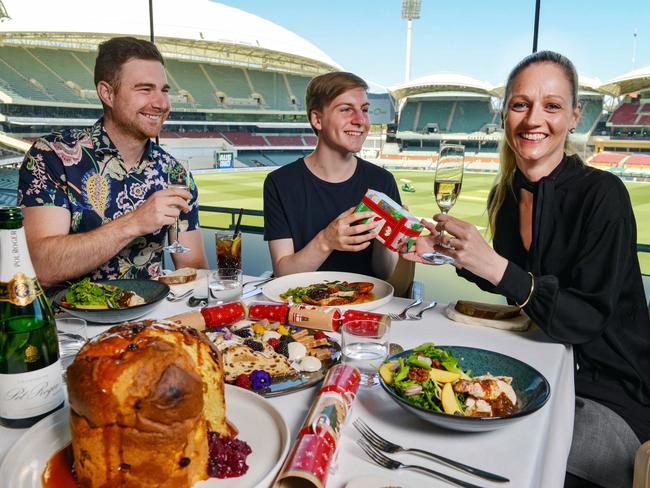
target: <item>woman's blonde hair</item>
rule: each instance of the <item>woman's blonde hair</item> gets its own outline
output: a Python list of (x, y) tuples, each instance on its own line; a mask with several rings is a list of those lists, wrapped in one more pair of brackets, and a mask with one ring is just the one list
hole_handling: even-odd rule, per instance
[[(553, 63), (562, 68), (571, 86), (572, 94), (572, 107), (575, 111), (578, 106), (578, 90), (579, 84), (577, 72), (572, 62), (566, 57), (558, 53), (550, 51), (541, 51), (527, 56), (517, 64), (509, 74), (505, 88), (501, 113), (502, 121), (505, 122), (505, 116), (511, 95), (512, 87), (515, 78), (526, 68), (533, 64), (546, 62)], [(500, 168), (496, 183), (490, 194), (488, 202), (488, 210), (490, 234), (494, 237), (496, 230), (496, 217), (505, 200), (507, 193), (512, 187), (512, 183), (516, 168), (515, 154), (504, 136), (500, 143), (499, 150)]]

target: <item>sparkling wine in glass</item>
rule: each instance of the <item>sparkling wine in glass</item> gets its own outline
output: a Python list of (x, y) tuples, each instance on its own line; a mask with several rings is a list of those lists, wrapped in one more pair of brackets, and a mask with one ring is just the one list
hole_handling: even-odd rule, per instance
[[(434, 194), (436, 202), (441, 212), (445, 214), (454, 206), (461, 190), (464, 168), (464, 145), (441, 145), (434, 181)], [(422, 258), (436, 265), (453, 263), (453, 258), (438, 252), (424, 254)], [(444, 235), (444, 229), (438, 238), (442, 242)]]
[[(172, 188), (188, 190), (190, 181), (189, 170), (189, 160), (179, 160), (170, 166), (168, 172), (168, 188)], [(177, 217), (175, 224), (170, 230), (169, 234), (171, 239), (172, 233), (175, 235), (173, 242), (164, 248), (168, 252), (173, 254), (178, 253), (185, 253), (190, 251), (190, 249), (179, 242), (179, 218)]]

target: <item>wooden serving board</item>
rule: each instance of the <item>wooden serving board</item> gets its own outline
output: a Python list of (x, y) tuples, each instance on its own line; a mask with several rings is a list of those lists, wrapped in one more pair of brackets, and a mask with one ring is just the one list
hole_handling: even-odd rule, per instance
[(454, 321), (470, 325), (483, 326), (505, 330), (520, 331), (524, 331), (528, 329), (532, 322), (528, 316), (523, 313), (516, 317), (508, 319), (498, 320), (480, 318), (462, 314), (455, 309), (456, 302), (451, 302), (445, 310), (445, 313), (448, 318)]

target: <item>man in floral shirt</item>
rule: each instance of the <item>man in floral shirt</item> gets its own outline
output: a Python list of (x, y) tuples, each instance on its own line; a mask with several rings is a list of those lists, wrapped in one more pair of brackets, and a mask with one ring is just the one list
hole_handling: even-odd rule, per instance
[(192, 179), (189, 190), (167, 188), (167, 174), (178, 162), (150, 139), (158, 134), (170, 111), (169, 92), (162, 56), (152, 43), (134, 38), (115, 38), (100, 44), (95, 69), (95, 84), (105, 115), (90, 128), (62, 130), (38, 139), (27, 154), (20, 170), (18, 201), (23, 208), (24, 223), (31, 256), (39, 280), (46, 286), (84, 276), (94, 279), (147, 278), (158, 276), (161, 271), (162, 249), (167, 231), (180, 215), (179, 242), (190, 248), (190, 252), (173, 255), (175, 266), (207, 267), (198, 221), (198, 195)]

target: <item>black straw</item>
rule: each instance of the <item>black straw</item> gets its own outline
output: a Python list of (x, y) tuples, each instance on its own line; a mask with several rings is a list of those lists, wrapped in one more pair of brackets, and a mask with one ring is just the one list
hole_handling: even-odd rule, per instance
[(238, 235), (241, 222), (244, 209), (242, 208), (240, 208), (240, 209), (237, 221), (235, 227), (233, 235), (236, 236)]

